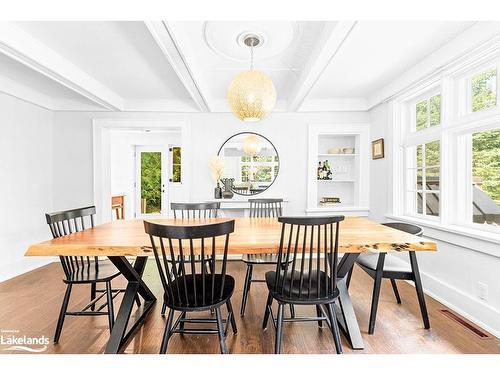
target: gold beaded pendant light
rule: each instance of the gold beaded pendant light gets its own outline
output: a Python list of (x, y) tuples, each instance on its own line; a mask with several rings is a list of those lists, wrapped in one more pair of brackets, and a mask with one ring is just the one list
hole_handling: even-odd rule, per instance
[(276, 91), (272, 80), (263, 73), (253, 69), (253, 48), (261, 43), (260, 38), (254, 34), (250, 34), (244, 38), (244, 44), (250, 47), (251, 59), (250, 70), (242, 72), (235, 77), (228, 88), (228, 101), (232, 111), (240, 120), (244, 121), (253, 122), (262, 120), (274, 107), (276, 102)]

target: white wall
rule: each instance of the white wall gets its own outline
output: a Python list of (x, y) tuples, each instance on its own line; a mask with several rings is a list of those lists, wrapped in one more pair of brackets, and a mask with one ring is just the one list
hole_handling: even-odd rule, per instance
[(2, 210), (0, 217), (0, 251), (2, 255), (2, 261), (0, 265), (0, 281), (4, 280), (49, 262), (53, 258), (28, 258), (23, 256), (29, 245), (50, 238), (50, 232), (45, 221), (44, 213), (52, 211), (52, 169), (53, 163), (52, 122), (53, 116), (51, 112), (7, 95), (0, 94), (0, 168), (2, 179), (0, 186), (0, 206)]
[[(466, 240), (457, 235), (452, 241), (449, 234), (439, 230), (424, 227), (424, 235), (437, 240), (438, 248), (437, 252), (418, 254), (419, 265), (423, 280), (423, 285), (426, 292), (444, 304), (468, 318), (500, 338), (500, 284), (497, 279), (500, 268), (500, 249), (497, 257), (486, 254), (463, 246)], [(385, 141), (385, 159), (371, 160), (371, 181), (370, 185), (371, 195), (370, 199), (371, 205), (370, 217), (379, 221), (391, 221), (384, 216), (390, 213), (392, 194), (391, 170), (392, 166), (392, 135), (388, 126), (389, 104), (384, 103), (376, 107), (370, 113), (371, 129), (371, 139), (384, 137)], [(477, 282), (487, 283), (489, 290), (488, 302), (478, 299)], [(394, 254), (398, 256), (408, 262), (406, 254)], [(476, 247), (481, 247), (480, 240), (474, 240)]]
[(54, 116), (54, 171), (54, 205), (58, 210), (93, 203), (92, 119), (97, 118), (160, 120), (185, 120), (191, 127), (191, 157), (190, 176), (191, 186), (183, 186), (182, 189), (188, 189), (190, 200), (194, 201), (212, 199), (214, 184), (208, 168), (209, 159), (215, 155), (224, 141), (233, 134), (243, 131), (252, 131), (263, 134), (275, 145), (280, 156), (280, 172), (276, 181), (262, 196), (285, 197), (290, 201), (285, 209), (288, 214), (304, 214), (306, 206), (307, 127), (309, 123), (346, 124), (368, 122), (368, 112), (302, 113), (274, 113), (260, 123), (249, 124), (243, 123), (228, 113), (184, 114), (149, 113), (56, 112)]

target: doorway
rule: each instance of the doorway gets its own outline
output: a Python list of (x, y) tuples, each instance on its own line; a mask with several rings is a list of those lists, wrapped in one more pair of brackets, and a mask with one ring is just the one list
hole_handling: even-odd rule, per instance
[(168, 147), (162, 146), (135, 146), (135, 189), (135, 211), (134, 216), (137, 218), (146, 218), (157, 217), (168, 212), (168, 186), (169, 166), (167, 161)]

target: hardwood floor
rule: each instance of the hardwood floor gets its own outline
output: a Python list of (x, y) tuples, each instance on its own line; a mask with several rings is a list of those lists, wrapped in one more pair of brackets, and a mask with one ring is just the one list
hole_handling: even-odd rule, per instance
[[(432, 328), (427, 331), (423, 327), (414, 288), (403, 281), (398, 283), (403, 303), (397, 306), (388, 281), (383, 282), (375, 335), (367, 335), (372, 286), (372, 280), (357, 267), (353, 275), (350, 291), (365, 344), (365, 350), (353, 352), (343, 338), (344, 353), (500, 353), (500, 340), (493, 337), (482, 339), (448, 317), (440, 311), (444, 306), (427, 296), (427, 304)], [(51, 340), (46, 353), (102, 353), (109, 336), (107, 317), (66, 317), (59, 345), (51, 344), (65, 285), (61, 282), (62, 270), (59, 264), (53, 263), (0, 284), (0, 330), (18, 330), (17, 334), (36, 337), (44, 335)], [(237, 316), (238, 334), (228, 333), (227, 345), (231, 353), (274, 353), (274, 331), (270, 322), (268, 330), (261, 330), (263, 311), (267, 295), (266, 285), (262, 283), (254, 283), (251, 288), (245, 318)], [(158, 353), (166, 319), (160, 316), (162, 290), (154, 263), (149, 260), (145, 273), (145, 280), (158, 298), (156, 305), (144, 325), (125, 349), (125, 353)], [(316, 322), (302, 323), (285, 323), (282, 353), (335, 353), (331, 332), (326, 328), (318, 328)], [(169, 345), (168, 353), (219, 353), (219, 345), (217, 335), (173, 335)], [(237, 286), (232, 299), (234, 310), (239, 312), (245, 271), (244, 263), (232, 260), (228, 265), (228, 273), (236, 278)], [(84, 306), (88, 300), (90, 292), (88, 287), (74, 286), (69, 308)], [(314, 315), (314, 307), (297, 307), (298, 314)], [(265, 267), (255, 267), (256, 278), (261, 278), (265, 271)], [(126, 282), (122, 279), (115, 282), (114, 286), (124, 286)], [(0, 353), (10, 353), (4, 350), (7, 346), (0, 344)], [(117, 299), (114, 306), (117, 312), (119, 302)]]

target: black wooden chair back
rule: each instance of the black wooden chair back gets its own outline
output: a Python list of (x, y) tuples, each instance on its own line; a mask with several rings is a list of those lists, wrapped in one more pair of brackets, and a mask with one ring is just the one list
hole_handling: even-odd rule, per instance
[[(217, 304), (223, 297), (225, 288), (229, 234), (234, 231), (234, 220), (205, 225), (189, 225), (185, 226), (165, 225), (144, 221), (145, 231), (149, 234), (156, 262), (168, 304), (172, 307), (185, 308), (199, 308)], [(200, 263), (195, 261), (195, 254), (200, 254), (202, 259), (209, 257), (213, 265), (209, 271)], [(219, 271), (215, 261), (216, 253), (222, 251), (222, 260), (219, 264)]]
[(250, 207), (250, 217), (258, 218), (259, 217), (277, 217), (282, 216), (282, 207), (283, 199), (264, 199), (249, 199)]
[[(46, 220), (52, 234), (53, 238), (57, 238), (81, 231), (94, 226), (94, 216), (96, 212), (95, 206), (91, 206), (46, 214)], [(71, 279), (77, 273), (85, 273), (90, 272), (92, 266), (97, 272), (99, 266), (97, 257), (59, 256), (61, 264), (67, 279)]]
[(331, 216), (327, 217), (281, 217), (277, 220), (282, 223), (281, 237), (279, 247), (278, 260), (276, 268), (274, 284), (274, 293), (300, 304), (300, 300), (309, 301), (313, 298), (320, 300), (332, 300), (339, 294), (336, 286), (337, 278), (339, 226), (340, 221), (344, 220), (344, 216)]
[(420, 227), (416, 225), (406, 223), (398, 222), (389, 222), (387, 223), (383, 223), (382, 225), (405, 232), (411, 234), (418, 236), (422, 236), (423, 234), (423, 229)]
[(199, 219), (218, 218), (218, 211), (220, 208), (220, 202), (206, 202), (204, 203), (171, 203), (171, 209), (174, 215), (174, 219), (180, 218), (183, 219)]

